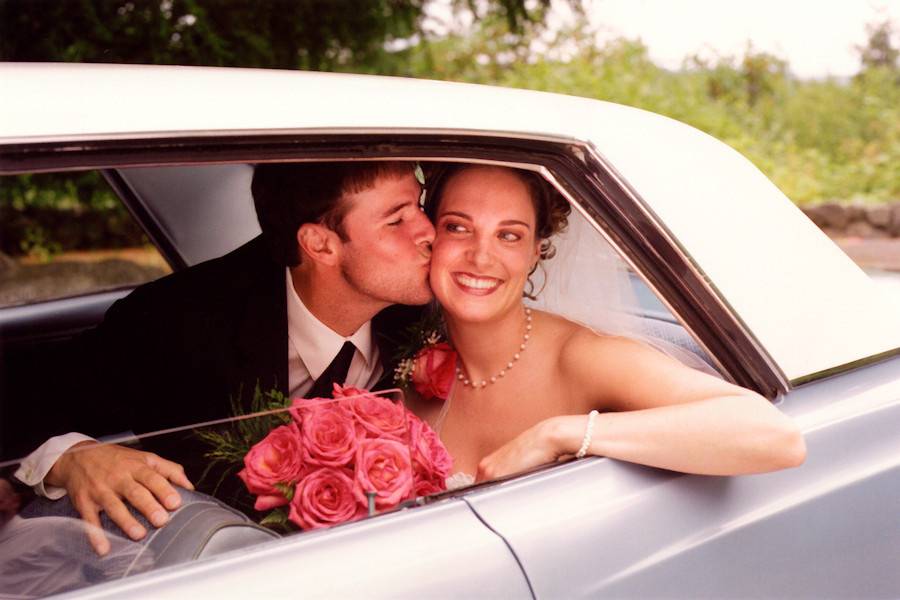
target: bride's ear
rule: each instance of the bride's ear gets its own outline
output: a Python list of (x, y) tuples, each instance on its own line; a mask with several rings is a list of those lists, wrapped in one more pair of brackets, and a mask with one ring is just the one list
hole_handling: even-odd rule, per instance
[(336, 233), (323, 225), (314, 223), (305, 223), (297, 230), (297, 241), (301, 251), (306, 256), (318, 263), (329, 266), (335, 266), (338, 261), (338, 245), (339, 239)]
[(537, 268), (537, 266), (541, 259), (541, 253), (544, 246), (544, 240), (538, 239), (535, 244), (534, 250), (534, 254), (531, 268), (532, 272)]

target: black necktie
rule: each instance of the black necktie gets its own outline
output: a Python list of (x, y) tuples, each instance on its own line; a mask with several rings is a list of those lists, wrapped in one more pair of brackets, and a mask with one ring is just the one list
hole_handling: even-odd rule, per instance
[(346, 341), (337, 355), (319, 377), (316, 379), (312, 388), (306, 395), (307, 398), (332, 398), (333, 384), (336, 383), (343, 385), (345, 383), (351, 362), (355, 351), (355, 347), (352, 342)]

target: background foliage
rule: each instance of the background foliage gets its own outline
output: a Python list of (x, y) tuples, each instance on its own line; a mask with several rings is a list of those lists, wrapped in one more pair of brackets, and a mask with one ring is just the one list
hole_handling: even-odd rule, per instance
[[(889, 22), (870, 24), (867, 44), (858, 49), (862, 67), (851, 79), (798, 80), (783, 59), (748, 47), (745, 57), (689, 57), (677, 72), (654, 65), (640, 40), (619, 39), (600, 44), (583, 18), (564, 31), (550, 32), (545, 25), (549, 0), (445, 0), (454, 15), (469, 16), (473, 24), (461, 31), (440, 27), (428, 10), (428, 0), (0, 0), (0, 60), (146, 63), (265, 67), (390, 74), (529, 88), (597, 98), (647, 109), (688, 123), (732, 145), (756, 163), (789, 197), (799, 204), (827, 201), (885, 202), (900, 199), (900, 45), (896, 26)], [(8, 178), (0, 186), (0, 251), (49, 255), (58, 250), (92, 246), (140, 243), (140, 233), (121, 224), (127, 216), (97, 174)], [(67, 215), (100, 215), (96, 225), (66, 232)], [(58, 211), (63, 217), (48, 231), (46, 211)], [(579, 1), (569, 0), (578, 15)]]
[[(412, 48), (405, 58), (402, 74), (551, 91), (606, 100), (655, 111), (692, 125), (728, 143), (747, 156), (797, 204), (829, 201), (900, 202), (900, 68), (896, 28), (888, 21), (870, 26), (868, 44), (858, 49), (862, 68), (852, 79), (799, 80), (791, 74), (788, 62), (748, 46), (745, 57), (687, 58), (679, 71), (669, 71), (654, 64), (640, 40), (617, 39), (597, 46), (593, 33), (583, 22), (547, 41), (526, 26), (522, 37), (507, 37), (505, 23), (487, 19), (473, 33), (449, 37)], [(538, 42), (547, 47), (540, 55), (533, 51)]]

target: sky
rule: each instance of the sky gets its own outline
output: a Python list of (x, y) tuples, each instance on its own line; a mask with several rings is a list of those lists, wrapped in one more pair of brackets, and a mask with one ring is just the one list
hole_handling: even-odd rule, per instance
[[(755, 50), (768, 52), (787, 60), (791, 71), (801, 78), (846, 77), (859, 71), (859, 56), (853, 46), (866, 43), (866, 23), (893, 19), (900, 33), (900, 0), (584, 0), (591, 24), (600, 32), (601, 39), (615, 37), (639, 38), (647, 45), (650, 56), (660, 66), (676, 69), (689, 54), (742, 56), (749, 40)], [(554, 2), (555, 19), (565, 20), (567, 11), (564, 3)]]

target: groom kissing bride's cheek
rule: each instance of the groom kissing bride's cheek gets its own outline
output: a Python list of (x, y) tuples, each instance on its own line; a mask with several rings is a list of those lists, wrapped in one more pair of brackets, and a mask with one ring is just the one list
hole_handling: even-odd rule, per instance
[[(16, 476), (39, 494), (55, 499), (67, 494), (84, 521), (99, 527), (102, 510), (133, 540), (148, 533), (125, 506), (131, 504), (155, 526), (163, 526), (182, 500), (173, 485), (189, 488), (203, 469), (203, 450), (183, 443), (176, 458), (153, 446), (154, 437), (143, 441), (144, 451), (113, 444), (98, 444), (93, 438), (129, 432), (139, 434), (229, 417), (232, 399), (239, 399), (247, 410), (248, 391), (275, 389), (291, 397), (328, 396), (334, 382), (369, 389), (392, 386), (394, 348), (388, 338), (414, 318), (417, 311), (408, 308), (432, 300), (428, 277), (434, 228), (419, 206), (422, 189), (414, 162), (382, 162), (262, 164), (255, 168), (251, 190), (262, 234), (225, 256), (186, 269), (140, 287), (110, 308), (101, 324), (78, 339), (79, 355), (84, 365), (104, 365), (102, 377), (87, 376), (98, 369), (82, 368), (80, 380), (73, 382), (72, 414), (62, 419), (68, 432), (48, 440), (24, 460)], [(103, 555), (110, 545), (98, 529), (88, 528), (91, 545)]]
[[(794, 466), (805, 459), (805, 444), (796, 426), (764, 397), (725, 381), (700, 358), (682, 355), (662, 342), (587, 315), (582, 323), (570, 309), (586, 299), (568, 294), (544, 294), (559, 304), (529, 305), (570, 264), (554, 258), (557, 236), (568, 228), (571, 207), (539, 173), (504, 167), (466, 164), (444, 165), (430, 175), (424, 213), (418, 204), (423, 190), (415, 164), (406, 162), (259, 164), (251, 188), (262, 234), (231, 253), (140, 287), (110, 308), (102, 324), (82, 337), (81, 357), (106, 368), (104, 378), (75, 382), (86, 397), (66, 420), (69, 429), (97, 435), (150, 432), (229, 417), (233, 398), (249, 409), (247, 391), (276, 389), (290, 398), (328, 398), (335, 383), (368, 390), (393, 387), (392, 375), (416, 387), (407, 394), (408, 408), (437, 432), (457, 471), (432, 487), (439, 489), (499, 477), (572, 456), (598, 455), (689, 473), (720, 475), (755, 473)], [(83, 519), (97, 525), (102, 510), (134, 540), (147, 534), (125, 506), (131, 504), (155, 526), (163, 526), (181, 500), (173, 485), (188, 487), (204, 467), (203, 450), (179, 443), (178, 457), (98, 443), (82, 434), (69, 433), (49, 440), (25, 461), (16, 476), (50, 498), (68, 494)], [(426, 343), (395, 368), (397, 332), (415, 330)], [(439, 307), (434, 319), (417, 318), (433, 295)], [(100, 554), (108, 550), (107, 540), (92, 528), (91, 541)], [(543, 286), (536, 290), (531, 275), (538, 269), (545, 273)], [(142, 446), (153, 451), (153, 437)]]

